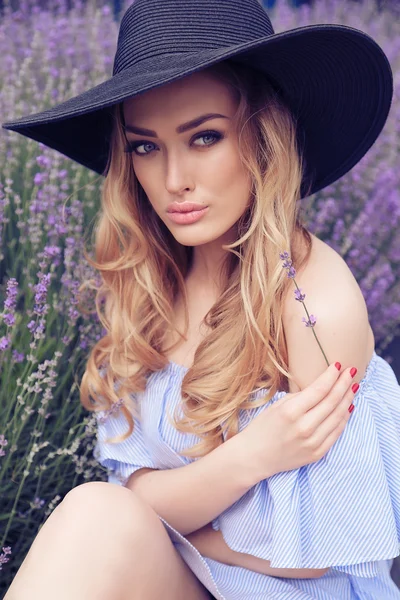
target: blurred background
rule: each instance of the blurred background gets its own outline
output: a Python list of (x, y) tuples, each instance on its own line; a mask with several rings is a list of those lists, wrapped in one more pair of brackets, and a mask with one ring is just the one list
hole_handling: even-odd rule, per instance
[[(103, 178), (49, 148), (13, 132), (0, 129), (0, 407), (0, 594), (5, 591), (23, 560), (39, 528), (70, 489), (88, 480), (107, 480), (107, 473), (93, 457), (96, 421), (79, 403), (79, 384), (90, 348), (105, 333), (94, 312), (93, 295), (77, 293), (83, 279), (98, 279), (84, 261), (82, 247), (91, 248), (92, 225), (99, 206)], [(359, 163), (336, 183), (305, 200), (302, 205), (307, 228), (334, 248), (344, 258), (358, 281), (366, 302), (376, 342), (376, 352), (388, 361), (400, 381), (400, 172), (398, 159), (400, 148), (400, 3), (396, 0), (267, 0), (263, 1), (276, 32), (317, 23), (339, 23), (367, 32), (381, 45), (390, 61), (394, 77), (394, 96), (391, 110), (382, 134)], [(0, 0), (0, 113), (1, 123), (44, 110), (108, 79), (112, 74), (119, 22), (130, 2), (93, 0), (86, 2), (75, 0)], [(391, 574), (400, 586), (400, 576), (396, 560)]]

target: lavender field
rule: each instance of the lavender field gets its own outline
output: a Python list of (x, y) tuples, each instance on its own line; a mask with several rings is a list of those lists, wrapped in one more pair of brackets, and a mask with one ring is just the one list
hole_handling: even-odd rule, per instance
[[(93, 221), (99, 207), (103, 178), (56, 152), (16, 133), (0, 130), (0, 394), (0, 592), (5, 591), (17, 571), (42, 523), (72, 487), (90, 480), (107, 480), (106, 472), (93, 457), (96, 419), (79, 405), (79, 384), (90, 348), (104, 333), (94, 311), (94, 293), (78, 291), (84, 280), (98, 281), (98, 275), (85, 264), (84, 249), (91, 253)], [(311, 231), (338, 251), (350, 267), (365, 297), (376, 342), (376, 351), (390, 363), (394, 360), (387, 348), (400, 332), (400, 167), (400, 18), (389, 5), (379, 10), (377, 0), (322, 0), (296, 8), (282, 0), (268, 10), (276, 32), (316, 23), (340, 23), (360, 29), (371, 35), (384, 49), (393, 68), (395, 92), (391, 112), (382, 134), (360, 163), (339, 181), (304, 201), (304, 220)], [(112, 4), (96, 2), (26, 0), (17, 4), (6, 0), (0, 20), (0, 113), (2, 123), (39, 111), (65, 100), (111, 77), (119, 25)]]

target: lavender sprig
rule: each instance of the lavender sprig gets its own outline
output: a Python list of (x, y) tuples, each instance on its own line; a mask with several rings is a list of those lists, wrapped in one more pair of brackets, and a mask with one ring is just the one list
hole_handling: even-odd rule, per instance
[(329, 367), (329, 362), (321, 345), (318, 339), (314, 330), (314, 327), (317, 321), (315, 316), (309, 314), (304, 301), (305, 297), (301, 290), (298, 286), (296, 280), (295, 282), (296, 271), (292, 264), (292, 261), (290, 257), (288, 252), (280, 253), (280, 258), (284, 261), (282, 266), (287, 270), (287, 274), (288, 278), (292, 279), (296, 287), (294, 294), (296, 300), (302, 303), (306, 312), (308, 319), (302, 318), (302, 320), (305, 324), (305, 326), (311, 328), (327, 364)]
[(112, 404), (111, 408), (108, 409), (104, 411), (99, 411), (96, 415), (97, 421), (102, 424), (106, 422), (109, 416), (118, 410), (119, 410), (120, 406), (124, 404), (124, 400), (121, 397), (118, 401)]

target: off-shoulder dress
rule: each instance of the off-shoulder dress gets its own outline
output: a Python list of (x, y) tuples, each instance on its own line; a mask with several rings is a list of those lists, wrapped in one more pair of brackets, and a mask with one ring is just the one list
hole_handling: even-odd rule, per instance
[[(229, 600), (360, 600), (400, 600), (400, 591), (389, 575), (393, 559), (400, 554), (400, 387), (390, 363), (374, 352), (354, 399), (355, 409), (343, 433), (321, 460), (294, 470), (278, 473), (258, 483), (236, 502), (212, 521), (213, 530), (221, 530), (224, 540), (231, 549), (271, 561), (271, 568), (330, 568), (322, 577), (303, 579), (273, 577), (244, 568), (225, 564), (201, 555), (187, 539), (160, 517), (173, 543), (189, 567), (215, 598)], [(169, 469), (187, 464), (192, 460), (177, 453), (200, 440), (196, 436), (176, 431), (167, 418), (167, 409), (171, 415), (180, 398), (181, 383), (187, 368), (170, 361), (165, 369), (149, 374), (145, 391), (138, 394), (141, 414), (130, 437), (118, 444), (105, 444), (103, 439), (116, 436), (126, 431), (128, 426), (122, 413), (98, 412), (97, 442), (94, 451), (95, 459), (108, 469), (108, 482), (124, 485), (131, 474), (142, 467)], [(287, 393), (278, 392), (265, 406), (242, 412), (240, 416), (240, 429), (244, 428), (250, 420)], [(260, 390), (253, 395), (257, 399), (267, 392)]]

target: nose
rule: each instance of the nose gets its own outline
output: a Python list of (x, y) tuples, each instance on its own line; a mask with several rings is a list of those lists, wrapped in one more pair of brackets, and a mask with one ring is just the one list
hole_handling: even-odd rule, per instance
[(167, 158), (166, 169), (166, 174), (165, 185), (166, 189), (171, 195), (175, 195), (187, 190), (192, 189), (192, 181), (189, 172), (189, 170), (182, 155), (175, 153)]

